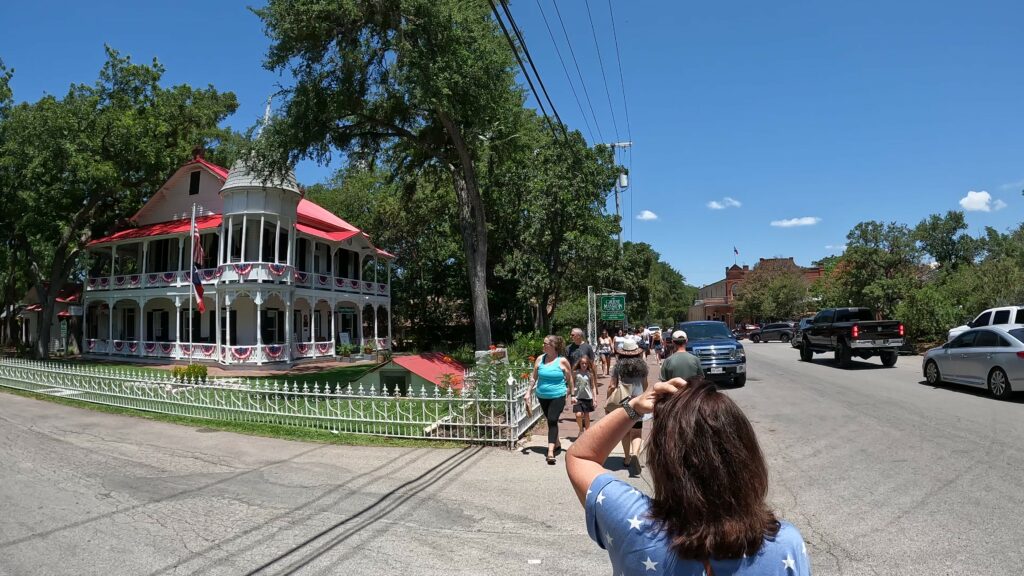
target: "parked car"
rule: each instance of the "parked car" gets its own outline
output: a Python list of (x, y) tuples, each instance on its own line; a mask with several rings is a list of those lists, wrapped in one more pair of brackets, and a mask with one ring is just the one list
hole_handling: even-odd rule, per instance
[(1014, 390), (1024, 390), (1024, 324), (1011, 324), (970, 329), (940, 347), (934, 348), (925, 353), (922, 366), (925, 378), (931, 384), (946, 382), (963, 384), (976, 387), (987, 388), (993, 396), (1002, 399), (1008, 398)]
[(802, 341), (802, 335), (804, 330), (806, 330), (813, 320), (814, 316), (809, 316), (800, 319), (794, 326), (793, 336), (791, 340), (791, 346), (795, 348), (800, 348)]
[(1024, 306), (1006, 306), (986, 310), (965, 325), (958, 326), (949, 330), (947, 337), (947, 342), (952, 340), (969, 329), (993, 325), (1024, 324)]
[(800, 358), (804, 361), (812, 361), (814, 353), (834, 352), (836, 361), (840, 367), (848, 367), (853, 355), (867, 360), (873, 356), (880, 356), (884, 366), (891, 367), (895, 365), (898, 359), (899, 350), (904, 344), (905, 329), (903, 324), (896, 320), (874, 321), (875, 313), (870, 308), (832, 308), (819, 311), (809, 326), (801, 334)]
[(794, 331), (794, 324), (791, 322), (781, 322), (777, 323), (770, 323), (759, 329), (753, 331), (749, 334), (749, 338), (755, 343), (765, 341), (778, 340), (785, 343), (792, 340)]
[(738, 342), (725, 323), (716, 321), (692, 321), (679, 323), (677, 328), (686, 332), (688, 337), (687, 350), (700, 360), (706, 378), (716, 381), (729, 381), (738, 387), (746, 384), (746, 357), (743, 345)]
[(752, 324), (739, 324), (733, 329), (733, 333), (737, 339), (737, 340), (749, 337), (749, 334), (754, 331), (760, 329), (760, 327), (756, 325)]

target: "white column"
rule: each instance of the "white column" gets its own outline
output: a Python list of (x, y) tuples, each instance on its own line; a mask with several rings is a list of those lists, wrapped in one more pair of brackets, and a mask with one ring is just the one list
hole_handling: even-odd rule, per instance
[(262, 300), (261, 295), (258, 294), (255, 300), (256, 310), (256, 345), (257, 363), (258, 365), (262, 364), (261, 356), (262, 352), (261, 314), (261, 306)]
[(228, 221), (227, 230), (227, 240), (226, 245), (225, 258), (224, 262), (228, 264), (231, 260), (233, 249), (233, 216), (229, 216), (227, 220)]
[(294, 259), (293, 252), (294, 254), (295, 234), (295, 227), (294, 222), (289, 228), (288, 234), (287, 257), (286, 263), (289, 265), (294, 265)]
[(274, 263), (280, 263), (280, 232), (281, 224), (279, 215), (276, 219), (276, 228), (274, 240)]
[(216, 314), (215, 321), (215, 331), (216, 329), (215, 339), (218, 361), (223, 362), (221, 334), (221, 322), (220, 305), (219, 292), (214, 292), (215, 300), (214, 314)]
[(330, 340), (332, 343), (332, 350), (331, 355), (336, 357), (336, 311), (335, 313), (336, 302), (331, 302), (330, 319)]
[(316, 358), (316, 337), (317, 333), (316, 328), (316, 320), (317, 316), (316, 309), (316, 303), (311, 308), (311, 314), (310, 325), (311, 331), (310, 335), (312, 343), (312, 347), (313, 357)]
[(114, 304), (108, 301), (108, 324), (107, 347), (107, 354), (111, 355), (113, 351), (113, 347), (112, 343), (113, 339), (113, 326), (114, 308)]
[(88, 304), (86, 294), (83, 289), (82, 298), (82, 305), (83, 309), (82, 320), (82, 336), (80, 353), (85, 354), (88, 349), (87, 342)]
[(387, 339), (388, 348), (393, 349), (392, 321), (392, 314), (389, 306), (384, 308), (386, 309), (388, 314)]
[(144, 285), (145, 281), (144, 275), (148, 272), (147, 263), (149, 240), (147, 240), (142, 243), (142, 263), (140, 273), (142, 285)]
[(373, 312), (374, 316), (373, 320), (374, 328), (374, 347), (376, 347), (377, 341), (379, 337), (378, 318), (379, 320), (378, 306), (373, 306)]
[(117, 244), (111, 246), (112, 253), (110, 277), (110, 289), (114, 289), (114, 277), (116, 274), (116, 262)]
[(180, 297), (175, 297), (175, 304), (176, 311), (175, 318), (175, 339), (174, 358), (181, 358), (181, 352), (180, 348), (181, 338), (181, 301)]
[(240, 261), (245, 262), (247, 261), (247, 254), (246, 250), (247, 240), (247, 223), (248, 219), (247, 215), (242, 214), (242, 221), (241, 246)]
[[(184, 270), (183, 265), (184, 267), (183, 251), (184, 241), (184, 237), (178, 237), (178, 269), (179, 273)], [(180, 273), (177, 280), (177, 284), (180, 285)]]
[(263, 247), (265, 220), (265, 215), (261, 215), (260, 220), (259, 244), (258, 253), (258, 262), (264, 262)]
[(144, 313), (145, 299), (143, 299), (138, 302), (139, 313), (137, 321), (137, 331), (135, 340), (137, 343), (137, 350), (136, 354), (139, 356), (143, 356), (143, 346), (141, 345), (144, 340)]
[(286, 307), (285, 328), (286, 360), (287, 362), (291, 362), (292, 358), (292, 324), (293, 320), (292, 315), (291, 298), (287, 298), (285, 303)]
[(226, 296), (225, 303), (225, 339), (227, 343), (224, 357), (225, 363), (230, 364), (231, 362), (231, 354), (230, 350), (231, 342), (231, 326), (230, 305), (230, 301)]
[[(328, 245), (330, 257), (330, 261), (329, 265), (330, 275), (332, 279), (336, 276), (336, 265), (335, 267), (336, 250), (329, 245)], [(332, 281), (332, 287), (333, 285), (333, 279)]]
[(363, 324), (363, 307), (357, 304), (356, 305), (356, 326), (358, 330), (358, 346), (362, 347), (364, 343)]

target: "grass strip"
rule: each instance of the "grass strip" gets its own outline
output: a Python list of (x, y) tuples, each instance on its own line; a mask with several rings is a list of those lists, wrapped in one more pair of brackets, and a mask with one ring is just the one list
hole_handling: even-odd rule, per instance
[(428, 440), (396, 438), (348, 433), (344, 432), (334, 433), (328, 431), (269, 424), (226, 421), (186, 417), (155, 412), (145, 412), (124, 408), (35, 393), (11, 388), (0, 387), (2, 392), (27, 398), (106, 413), (115, 414), (199, 428), (218, 430), (256, 436), (329, 444), (360, 446), (427, 448), (464, 448), (468, 443), (440, 440)]

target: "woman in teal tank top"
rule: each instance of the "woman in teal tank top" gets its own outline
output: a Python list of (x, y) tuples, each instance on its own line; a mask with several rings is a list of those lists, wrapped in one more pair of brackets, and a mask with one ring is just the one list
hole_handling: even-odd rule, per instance
[(555, 452), (561, 448), (558, 438), (558, 419), (565, 407), (568, 399), (573, 394), (573, 380), (570, 362), (564, 357), (565, 349), (564, 339), (556, 335), (550, 335), (544, 338), (544, 352), (536, 361), (533, 371), (532, 379), (535, 391), (548, 424), (548, 445), (547, 460), (548, 464), (555, 464)]

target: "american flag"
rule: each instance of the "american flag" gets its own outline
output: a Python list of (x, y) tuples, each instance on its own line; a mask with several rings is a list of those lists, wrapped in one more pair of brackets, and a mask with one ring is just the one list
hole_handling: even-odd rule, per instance
[(193, 216), (192, 225), (193, 256), (191, 270), (191, 279), (194, 295), (198, 309), (201, 314), (205, 312), (205, 306), (203, 300), (204, 289), (202, 285), (202, 280), (199, 271), (199, 265), (202, 265), (204, 258), (204, 252), (202, 247), (199, 233)]
[(734, 254), (737, 255), (739, 254), (738, 250), (734, 245)]

